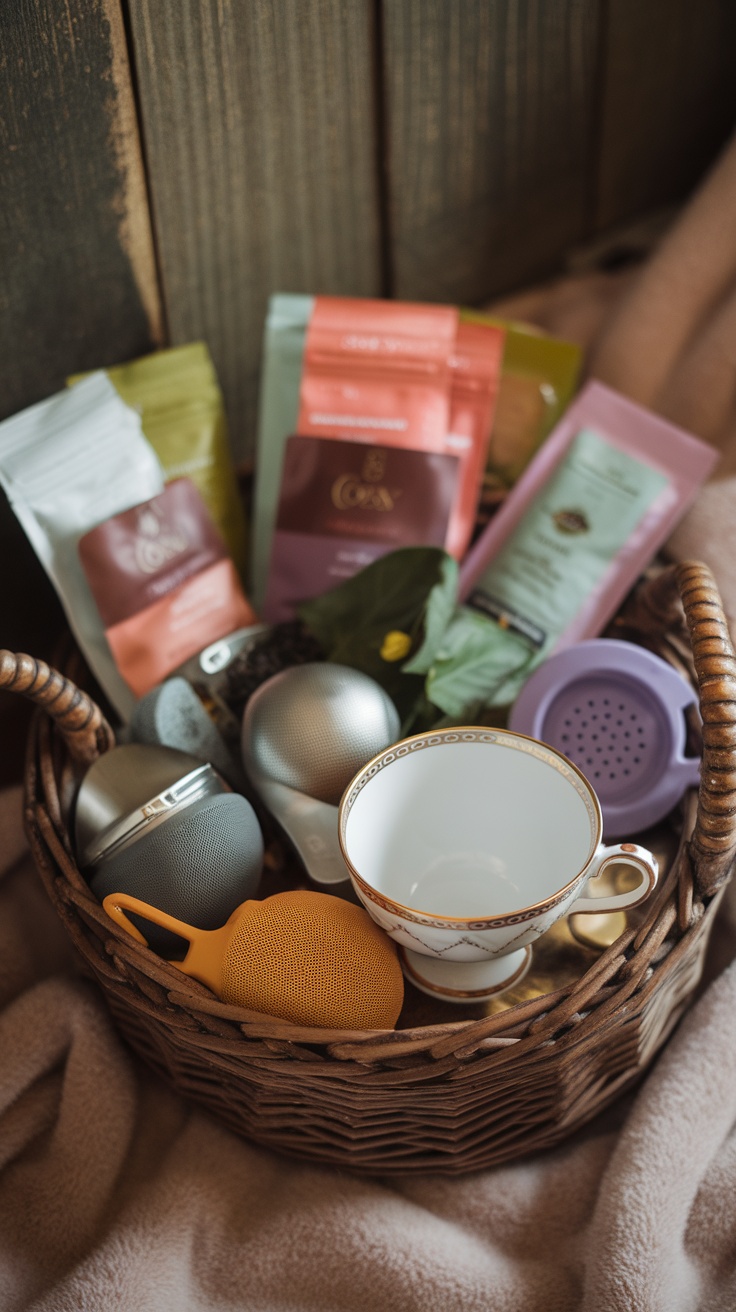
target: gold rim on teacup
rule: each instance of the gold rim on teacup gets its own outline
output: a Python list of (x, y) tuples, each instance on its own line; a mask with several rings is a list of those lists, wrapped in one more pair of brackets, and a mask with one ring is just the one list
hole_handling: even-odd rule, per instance
[[(342, 856), (354, 880), (369, 899), (382, 910), (397, 913), (412, 922), (438, 928), (452, 928), (459, 926), (476, 932), (486, 928), (505, 927), (521, 923), (555, 907), (568, 896), (583, 879), (593, 856), (602, 841), (603, 822), (601, 809), (596, 794), (580, 769), (561, 752), (527, 735), (507, 730), (468, 725), (410, 736), (379, 753), (365, 764), (348, 785), (339, 805), (338, 838)], [(463, 741), (493, 743), (524, 752), (548, 763), (568, 777), (586, 806), (589, 818), (595, 825), (588, 854), (582, 867), (566, 884), (541, 901), (505, 914), (482, 917), (437, 916), (403, 904), (376, 890), (361, 876), (348, 855), (345, 832), (352, 806), (365, 785), (380, 770), (422, 748)], [(517, 743), (527, 743), (528, 747), (517, 747)]]

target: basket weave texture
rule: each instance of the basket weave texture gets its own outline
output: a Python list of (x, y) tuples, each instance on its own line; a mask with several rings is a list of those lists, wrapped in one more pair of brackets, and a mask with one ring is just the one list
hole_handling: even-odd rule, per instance
[(0, 653), (0, 685), (29, 695), (49, 713), (36, 715), (30, 738), (25, 783), (26, 828), (40, 876), (87, 969), (99, 982), (118, 1027), (135, 1051), (185, 1097), (203, 1106), (232, 1130), (265, 1146), (363, 1174), (471, 1172), (553, 1145), (581, 1126), (638, 1080), (675, 1026), (699, 981), (710, 928), (736, 852), (736, 661), (716, 584), (705, 566), (694, 561), (664, 570), (642, 584), (614, 629), (669, 658), (698, 687), (702, 726), (702, 782), (681, 807), (682, 833), (678, 851), (636, 926), (629, 927), (574, 984), (487, 1017), (388, 1032), (309, 1029), (224, 1003), (118, 928), (92, 896), (74, 861), (67, 820), (80, 767), (113, 744), (113, 735), (96, 705), (68, 679), (27, 656)]

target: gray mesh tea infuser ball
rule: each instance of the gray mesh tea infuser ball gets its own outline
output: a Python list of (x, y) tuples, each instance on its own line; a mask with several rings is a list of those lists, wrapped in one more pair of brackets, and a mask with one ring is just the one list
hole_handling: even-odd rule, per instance
[(264, 803), (289, 836), (313, 881), (329, 885), (348, 879), (337, 838), (337, 807), (343, 792), (357, 771), (373, 756), (397, 740), (400, 729), (398, 713), (387, 693), (371, 677), (351, 668), (327, 662), (314, 662), (288, 668), (266, 681), (250, 697), (244, 715), (242, 733), (243, 758), (247, 774)]
[(526, 682), (510, 713), (509, 728), (549, 743), (569, 758), (590, 781), (601, 803), (605, 839), (629, 837), (662, 819), (679, 800), (688, 787), (698, 784), (700, 759), (686, 756), (685, 708), (698, 702), (693, 687), (666, 662), (646, 649), (621, 640), (593, 639), (574, 645), (551, 656)]
[[(94, 895), (101, 900), (109, 893), (124, 892), (156, 906), (163, 912), (203, 929), (215, 929), (224, 923), (239, 904), (256, 893), (261, 873), (264, 847), (260, 828), (251, 804), (241, 795), (230, 790), (213, 768), (184, 752), (158, 745), (129, 744), (116, 747), (95, 761), (83, 779), (76, 801), (75, 832), (78, 861)], [(155, 927), (149, 933), (150, 946), (163, 955), (173, 955), (178, 945), (168, 931)]]

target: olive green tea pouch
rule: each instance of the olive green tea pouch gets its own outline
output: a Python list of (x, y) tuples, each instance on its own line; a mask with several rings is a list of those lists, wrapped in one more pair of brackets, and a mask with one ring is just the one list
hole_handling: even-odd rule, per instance
[(521, 323), (501, 320), (479, 312), (462, 311), (462, 322), (497, 326), (505, 331), (505, 345), (495, 414), (487, 451), (478, 518), (480, 526), (487, 522), (567, 408), (576, 390), (582, 362), (582, 349), (576, 344), (547, 334)]
[(244, 511), (229, 453), (227, 425), (222, 395), (208, 348), (203, 341), (156, 352), (128, 363), (104, 370), (123, 400), (140, 414), (143, 431), (159, 458), (167, 481), (186, 476), (194, 482), (226, 544), (240, 576), (244, 577), (246, 562), (246, 528)]

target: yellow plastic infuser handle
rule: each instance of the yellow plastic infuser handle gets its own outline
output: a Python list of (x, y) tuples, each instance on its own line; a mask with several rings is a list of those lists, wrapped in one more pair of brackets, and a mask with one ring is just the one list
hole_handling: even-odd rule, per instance
[(125, 911), (133, 912), (154, 924), (179, 936), (190, 944), (184, 961), (170, 962), (186, 975), (205, 984), (219, 995), (221, 990), (223, 960), (232, 937), (234, 927), (233, 922), (241, 914), (243, 903), (235, 910), (224, 926), (214, 930), (202, 930), (178, 919), (131, 895), (123, 893), (112, 893), (103, 898), (103, 908), (113, 921), (139, 942), (148, 947), (146, 939), (139, 929), (129, 919)]

